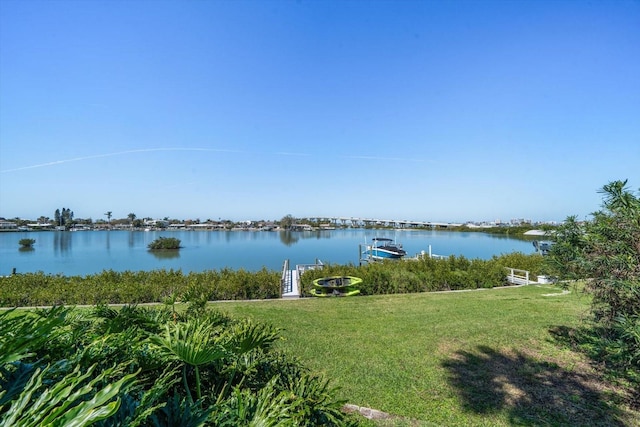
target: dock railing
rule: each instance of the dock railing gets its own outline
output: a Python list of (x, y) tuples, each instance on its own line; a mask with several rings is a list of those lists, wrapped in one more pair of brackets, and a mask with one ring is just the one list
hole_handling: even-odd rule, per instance
[(300, 290), (301, 283), (300, 279), (303, 273), (309, 270), (320, 269), (324, 267), (324, 264), (317, 258), (314, 264), (297, 264), (293, 270), (288, 259), (283, 262), (283, 266), (281, 278), (281, 297), (300, 297), (302, 293), (301, 288)]
[(320, 269), (324, 267), (324, 264), (318, 259), (317, 258), (314, 264), (300, 264), (296, 265), (296, 270), (299, 278), (302, 274), (307, 271), (310, 270)]
[(286, 259), (283, 264), (282, 274), (281, 279), (281, 298), (283, 294), (292, 292), (293, 281), (291, 276), (292, 272), (289, 267), (289, 259)]
[(529, 280), (529, 271), (507, 267), (504, 267), (510, 272), (507, 276), (507, 281), (512, 284), (521, 285), (528, 285), (537, 282)]

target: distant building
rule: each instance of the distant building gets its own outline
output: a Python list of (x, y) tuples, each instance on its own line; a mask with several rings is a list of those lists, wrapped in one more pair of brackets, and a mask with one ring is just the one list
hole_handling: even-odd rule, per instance
[(0, 230), (17, 230), (18, 228), (17, 224), (13, 222), (5, 220), (0, 220)]
[(160, 227), (165, 228), (169, 226), (169, 221), (163, 220), (144, 220), (144, 225), (148, 227)]
[(291, 231), (311, 231), (313, 228), (308, 224), (292, 224), (290, 228)]

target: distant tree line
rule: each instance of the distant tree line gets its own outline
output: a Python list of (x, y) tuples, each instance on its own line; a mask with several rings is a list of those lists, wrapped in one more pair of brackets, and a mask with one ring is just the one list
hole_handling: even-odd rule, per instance
[(73, 225), (73, 221), (74, 213), (69, 209), (63, 207), (61, 212), (60, 209), (56, 209), (54, 215), (54, 220), (56, 225), (67, 228), (71, 227)]

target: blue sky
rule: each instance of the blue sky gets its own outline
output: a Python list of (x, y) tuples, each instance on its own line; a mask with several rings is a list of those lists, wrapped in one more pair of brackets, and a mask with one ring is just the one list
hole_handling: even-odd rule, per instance
[(0, 216), (30, 218), (53, 215), (56, 208), (68, 207), (80, 218), (104, 219), (108, 210), (118, 219), (134, 213), (139, 217), (194, 219), (278, 219), (288, 214), (298, 217), (335, 216), (442, 221), (531, 219), (560, 221), (569, 215), (587, 216), (601, 205), (598, 189), (611, 180), (626, 179), (634, 191), (640, 187), (640, 2), (633, 0), (605, 1), (148, 1), (31, 1), (0, 0)]

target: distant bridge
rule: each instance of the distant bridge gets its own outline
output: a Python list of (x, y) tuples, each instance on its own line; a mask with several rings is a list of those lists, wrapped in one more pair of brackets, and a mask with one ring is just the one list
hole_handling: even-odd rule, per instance
[(451, 223), (428, 221), (413, 221), (409, 220), (387, 219), (368, 218), (350, 217), (328, 217), (318, 219), (327, 219), (336, 224), (358, 226), (384, 226), (400, 228), (425, 227), (438, 228), (460, 227), (463, 224), (457, 223)]

